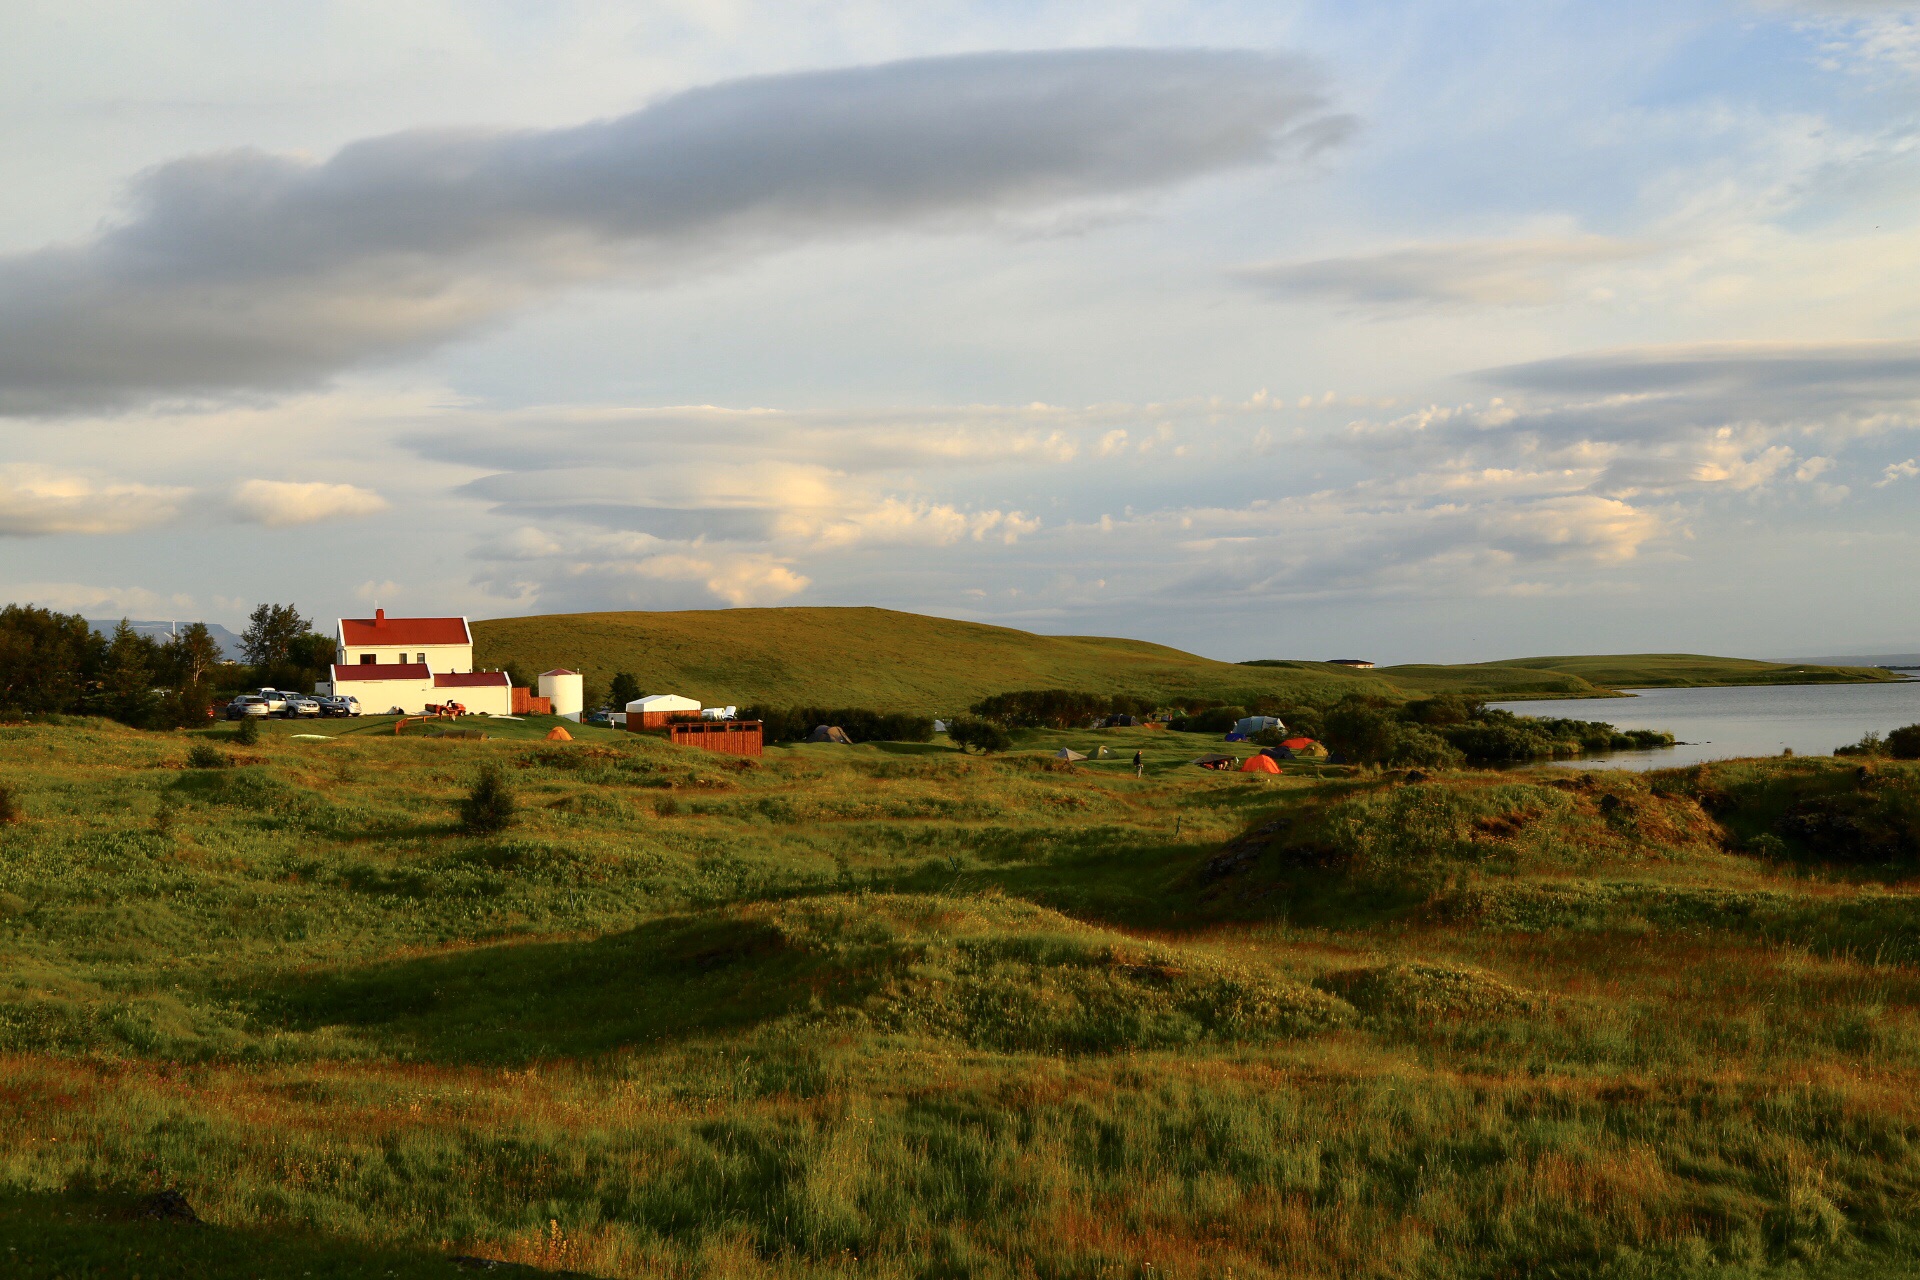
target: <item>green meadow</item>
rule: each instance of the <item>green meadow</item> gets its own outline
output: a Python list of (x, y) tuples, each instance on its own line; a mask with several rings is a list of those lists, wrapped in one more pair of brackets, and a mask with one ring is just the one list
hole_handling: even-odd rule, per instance
[[(268, 726), (250, 747), (221, 729), (157, 735), (92, 720), (0, 727), (0, 777), (17, 811), (0, 835), (0, 1274), (28, 1277), (461, 1276), (487, 1258), (529, 1270), (613, 1277), (1855, 1277), (1920, 1275), (1920, 765), (1813, 758), (1734, 762), (1646, 776), (1553, 769), (1421, 775), (1291, 763), (1280, 776), (1205, 772), (1187, 763), (1218, 740), (1150, 729), (1023, 733), (1008, 755), (967, 756), (943, 744), (797, 745), (748, 762), (611, 731), (553, 744), (535, 718), (469, 738), (393, 734), (391, 721)], [(486, 766), (505, 772), (519, 808), (504, 834), (465, 835), (455, 810)], [(142, 1216), (160, 1190), (178, 1190), (203, 1223)], [(195, 743), (214, 745), (223, 767), (187, 768)], [(1066, 765), (1057, 748), (1109, 755)]]

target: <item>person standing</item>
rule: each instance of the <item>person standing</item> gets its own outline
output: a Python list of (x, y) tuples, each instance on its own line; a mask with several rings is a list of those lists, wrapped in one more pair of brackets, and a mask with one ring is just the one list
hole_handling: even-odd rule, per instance
[(1144, 774), (1144, 765), (1143, 754), (1140, 750), (1136, 750), (1133, 760), (1133, 765), (1135, 770), (1136, 778), (1143, 778)]

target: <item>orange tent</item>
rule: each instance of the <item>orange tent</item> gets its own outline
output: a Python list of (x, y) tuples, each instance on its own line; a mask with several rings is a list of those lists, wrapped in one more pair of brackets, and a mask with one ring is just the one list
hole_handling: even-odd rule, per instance
[(564, 727), (554, 726), (545, 737), (550, 741), (572, 741), (572, 736)]
[(1240, 767), (1239, 772), (1277, 774), (1281, 772), (1272, 758), (1262, 754), (1257, 754), (1246, 759)]

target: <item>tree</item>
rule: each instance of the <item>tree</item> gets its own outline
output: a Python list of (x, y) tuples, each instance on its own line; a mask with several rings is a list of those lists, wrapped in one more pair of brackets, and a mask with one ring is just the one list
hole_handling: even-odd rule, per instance
[(615, 674), (612, 680), (609, 693), (611, 704), (614, 710), (623, 711), (629, 703), (638, 699), (642, 694), (636, 678), (631, 673), (621, 672)]
[(461, 828), (470, 835), (493, 835), (504, 831), (512, 822), (516, 805), (510, 786), (498, 766), (489, 764), (483, 768), (460, 807)]
[(1920, 759), (1920, 723), (1892, 730), (1885, 739), (1886, 750), (1893, 758), (1905, 760)]
[(989, 720), (958, 717), (948, 723), (948, 739), (963, 751), (976, 749), (985, 754), (1009, 749), (1012, 744), (1011, 736), (999, 725)]
[(163, 666), (175, 684), (182, 689), (205, 684), (213, 668), (222, 660), (221, 647), (203, 622), (189, 624), (162, 646)]
[(81, 702), (98, 677), (106, 643), (80, 615), (64, 615), (30, 605), (9, 605), (0, 610), (0, 709), (21, 712), (67, 712), (79, 710)]
[(263, 604), (256, 607), (249, 618), (249, 624), (242, 636), (242, 646), (249, 663), (262, 668), (290, 662), (293, 657), (295, 644), (310, 631), (310, 623), (300, 615), (294, 605)]
[(123, 618), (117, 625), (108, 643), (102, 672), (101, 691), (107, 713), (126, 723), (143, 723), (155, 699), (152, 690), (158, 647), (152, 639), (134, 630), (128, 620)]

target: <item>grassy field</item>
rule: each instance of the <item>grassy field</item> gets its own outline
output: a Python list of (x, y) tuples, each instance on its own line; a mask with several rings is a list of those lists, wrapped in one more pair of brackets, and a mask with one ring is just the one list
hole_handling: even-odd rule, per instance
[(584, 671), (603, 686), (618, 670), (633, 673), (647, 692), (673, 691), (713, 704), (793, 706), (859, 706), (951, 716), (986, 696), (1011, 690), (1053, 688), (1165, 698), (1202, 697), (1240, 705), (1260, 696), (1325, 705), (1350, 692), (1382, 693), (1395, 698), (1449, 692), (1492, 698), (1604, 697), (1617, 688), (1655, 685), (1823, 682), (1888, 678), (1888, 673), (1869, 668), (1808, 667), (1684, 655), (1528, 659), (1499, 663), (1397, 666), (1364, 672), (1306, 660), (1228, 664), (1142, 641), (1094, 637), (1057, 637), (877, 608), (799, 608), (609, 613), (499, 619), (474, 623), (477, 663), (484, 668), (515, 663), (528, 674), (558, 666)]
[[(1219, 742), (1148, 729), (1028, 734), (1008, 757), (966, 757), (943, 745), (777, 748), (756, 765), (619, 733), (548, 745), (535, 718), (483, 740), (394, 736), (388, 723), (313, 741), (275, 723), (249, 748), (222, 729), (156, 736), (97, 722), (0, 728), (0, 776), (23, 813), (0, 839), (0, 1239), (8, 1276), (452, 1276), (456, 1254), (600, 1276), (1895, 1276), (1920, 1268), (1920, 766), (1810, 759), (1742, 762), (1649, 776), (1546, 770), (1404, 779), (1307, 764), (1279, 777), (1208, 773), (1185, 762)], [(488, 763), (510, 775), (522, 816), (504, 836), (470, 837), (453, 824), (455, 802)], [(143, 1219), (141, 1196), (176, 1187), (207, 1224)], [(216, 743), (231, 767), (184, 768), (193, 741)], [(1068, 767), (1050, 756), (1060, 746), (1111, 754)]]

